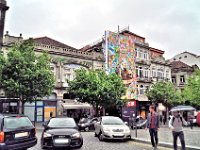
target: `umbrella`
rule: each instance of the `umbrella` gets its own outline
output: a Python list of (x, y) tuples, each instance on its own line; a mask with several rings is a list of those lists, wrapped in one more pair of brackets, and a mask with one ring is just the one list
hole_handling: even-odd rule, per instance
[(196, 109), (194, 107), (185, 105), (179, 105), (175, 107), (173, 107), (170, 111), (170, 112), (179, 111), (195, 111)]

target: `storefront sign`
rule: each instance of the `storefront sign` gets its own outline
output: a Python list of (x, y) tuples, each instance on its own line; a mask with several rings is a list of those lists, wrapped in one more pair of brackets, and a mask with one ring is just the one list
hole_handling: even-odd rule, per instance
[(131, 101), (127, 103), (127, 107), (135, 107), (136, 105), (136, 101)]

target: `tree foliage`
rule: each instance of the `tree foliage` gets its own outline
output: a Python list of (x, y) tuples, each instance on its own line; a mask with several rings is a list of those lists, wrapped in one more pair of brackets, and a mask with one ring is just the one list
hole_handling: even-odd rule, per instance
[(30, 39), (22, 43), (13, 45), (9, 50), (8, 54), (6, 55), (4, 59), (5, 63), (2, 67), (2, 88), (3, 88), (5, 92), (7, 97), (18, 97), (22, 103), (29, 102), (36, 100), (36, 98), (45, 96), (50, 95), (54, 87), (54, 76), (50, 69), (50, 64), (49, 60), (50, 60), (48, 55), (46, 52), (38, 56), (35, 54), (33, 41)]
[(74, 80), (72, 81), (68, 81), (69, 85), (69, 93), (70, 93), (74, 95), (82, 102), (87, 102), (97, 107), (99, 106), (108, 107), (112, 105), (114, 105), (121, 100), (121, 98), (125, 93), (126, 89), (121, 78), (115, 74), (112, 74), (108, 75), (102, 70), (89, 70), (81, 69), (76, 71), (76, 76)]
[(175, 89), (175, 88), (171, 82), (167, 82), (161, 81), (163, 82), (158, 82), (152, 85), (152, 87), (148, 90), (146, 92), (147, 97), (154, 103), (156, 104), (157, 103), (162, 103), (168, 106), (171, 105), (177, 104), (181, 103), (181, 93)]
[(182, 92), (182, 94), (184, 101), (186, 101), (190, 103), (192, 105), (198, 107), (200, 107), (200, 70), (197, 70), (193, 75), (188, 78), (187, 83), (187, 84)]

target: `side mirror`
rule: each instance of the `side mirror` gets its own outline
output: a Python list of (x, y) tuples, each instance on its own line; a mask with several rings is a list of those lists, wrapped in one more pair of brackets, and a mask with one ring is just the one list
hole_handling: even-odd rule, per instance
[(128, 122), (124, 122), (125, 125), (128, 125)]

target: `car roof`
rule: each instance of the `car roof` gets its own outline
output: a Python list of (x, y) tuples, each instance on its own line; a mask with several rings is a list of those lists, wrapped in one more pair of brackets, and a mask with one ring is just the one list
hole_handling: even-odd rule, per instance
[(0, 118), (11, 117), (18, 117), (16, 116), (23, 117), (28, 117), (26, 115), (22, 114), (12, 114), (4, 113), (0, 113)]

